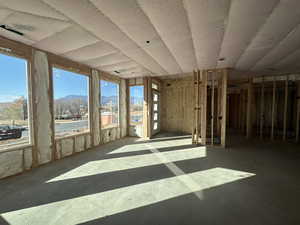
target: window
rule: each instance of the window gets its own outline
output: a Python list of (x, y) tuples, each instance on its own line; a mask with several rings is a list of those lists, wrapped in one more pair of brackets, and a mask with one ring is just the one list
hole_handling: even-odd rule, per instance
[(53, 78), (54, 100), (55, 131), (56, 137), (61, 137), (89, 131), (89, 120), (88, 97), (88, 77), (84, 75), (79, 74), (67, 71), (61, 69), (53, 68)]
[(116, 83), (102, 80), (100, 81), (101, 95), (101, 127), (103, 128), (107, 128), (111, 127), (118, 126), (119, 122), (119, 85)]
[(144, 96), (143, 98), (144, 87), (142, 86), (131, 86), (130, 89), (130, 124), (134, 125), (139, 124), (143, 122), (143, 108)]
[(157, 84), (153, 82), (152, 83), (152, 89), (158, 90), (159, 88), (158, 84)]
[(14, 57), (0, 54), (0, 63), (1, 67), (0, 74), (0, 149), (12, 147), (17, 145), (28, 144), (30, 143), (30, 131), (29, 127), (28, 104), (28, 89), (27, 84), (28, 80), (27, 75), (27, 61), (24, 59)]

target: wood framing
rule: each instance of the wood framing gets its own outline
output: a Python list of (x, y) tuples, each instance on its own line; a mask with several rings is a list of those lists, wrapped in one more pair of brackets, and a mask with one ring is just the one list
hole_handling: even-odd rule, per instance
[(265, 105), (264, 100), (265, 100), (264, 98), (265, 92), (264, 94), (265, 90), (264, 77), (263, 77), (261, 89), (261, 99), (260, 104), (261, 102), (260, 109), (260, 139), (263, 139), (264, 123), (264, 109)]
[(297, 110), (296, 111), (297, 115), (296, 116), (296, 136), (295, 140), (298, 144), (299, 140), (300, 130), (300, 81), (298, 81), (297, 84), (297, 88), (296, 103)]
[(287, 124), (287, 117), (288, 101), (288, 86), (289, 78), (290, 77), (286, 76), (285, 85), (285, 89), (284, 106), (283, 123), (283, 137), (282, 137), (284, 141), (286, 140)]
[(214, 99), (215, 94), (214, 92), (215, 90), (214, 73), (211, 73), (211, 145), (215, 144), (214, 143), (214, 106), (215, 108), (214, 103), (215, 102)]
[(206, 71), (201, 71), (201, 132), (201, 143), (202, 145), (206, 145), (206, 141), (207, 123), (207, 78), (208, 72)]
[(248, 87), (247, 92), (247, 113), (246, 130), (246, 136), (248, 139), (251, 138), (252, 134), (252, 114), (251, 109), (252, 111), (253, 94), (253, 86), (252, 79), (249, 79)]
[(225, 148), (226, 146), (226, 122), (227, 100), (227, 89), (228, 73), (228, 69), (224, 69), (222, 75), (222, 106), (221, 108), (222, 112), (221, 129), (221, 146)]
[(272, 114), (271, 129), (271, 140), (274, 140), (274, 132), (275, 116), (276, 100), (276, 79), (277, 78), (273, 77), (273, 82), (272, 97)]

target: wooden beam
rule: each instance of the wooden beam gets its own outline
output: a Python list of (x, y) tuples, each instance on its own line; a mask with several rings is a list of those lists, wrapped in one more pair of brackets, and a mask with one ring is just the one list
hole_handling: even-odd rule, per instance
[(275, 117), (275, 113), (276, 97), (276, 79), (274, 75), (273, 80), (273, 89), (272, 104), (272, 117), (271, 132), (271, 140), (274, 140), (274, 131)]
[(144, 99), (143, 110), (143, 137), (146, 138), (150, 138), (149, 127), (149, 105), (148, 96), (149, 90), (148, 92), (149, 84), (148, 86), (149, 80), (149, 78), (148, 77), (144, 77), (143, 81), (144, 85)]
[(222, 115), (221, 132), (221, 146), (225, 148), (226, 146), (226, 119), (227, 101), (227, 88), (228, 70), (226, 69), (223, 70), (222, 83)]
[(288, 84), (289, 78), (290, 77), (286, 76), (285, 85), (285, 92), (284, 107), (284, 111), (283, 126), (283, 140), (286, 140), (287, 124), (287, 115), (288, 99)]
[(297, 100), (296, 105), (297, 109), (296, 124), (296, 140), (297, 144), (299, 142), (300, 125), (300, 83), (298, 80), (297, 85), (297, 89), (296, 102)]
[(265, 86), (264, 81), (264, 76), (262, 79), (261, 97), (261, 101), (260, 114), (260, 139), (263, 139), (263, 134), (264, 118), (264, 91), (265, 87), (264, 84)]
[(215, 144), (214, 143), (214, 75), (215, 74), (211, 73), (211, 85), (212, 83), (211, 90), (211, 145)]
[(247, 112), (246, 129), (246, 135), (247, 139), (251, 138), (252, 134), (252, 111), (253, 87), (253, 80), (251, 79), (249, 79), (247, 95), (248, 99), (247, 100)]
[(206, 140), (207, 122), (207, 71), (201, 71), (202, 77), (201, 94), (202, 101), (201, 104), (201, 143), (202, 145), (206, 145)]

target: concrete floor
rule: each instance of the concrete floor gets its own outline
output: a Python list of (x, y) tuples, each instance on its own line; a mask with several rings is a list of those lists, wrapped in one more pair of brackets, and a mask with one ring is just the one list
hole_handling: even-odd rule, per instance
[(52, 224), (96, 224), (115, 225), (119, 224), (146, 225), (165, 225), (222, 224), (265, 225), (300, 224), (299, 204), (300, 200), (300, 151), (299, 145), (283, 143), (263, 143), (259, 141), (247, 141), (242, 137), (231, 137), (228, 149), (197, 147), (191, 145), (189, 137), (161, 137), (150, 141), (143, 141), (133, 138), (128, 138), (105, 145), (99, 148), (70, 157), (33, 170), (25, 174), (0, 181), (0, 224)]

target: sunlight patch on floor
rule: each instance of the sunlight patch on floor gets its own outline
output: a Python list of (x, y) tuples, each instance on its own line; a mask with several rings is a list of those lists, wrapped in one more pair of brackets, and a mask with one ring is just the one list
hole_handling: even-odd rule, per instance
[[(47, 181), (47, 183), (62, 180), (81, 177), (88, 176), (129, 169), (138, 168), (155, 165), (164, 164), (170, 162), (200, 158), (206, 157), (206, 151), (205, 147), (196, 147), (182, 150), (178, 150), (163, 152), (151, 153), (142, 155), (121, 157), (119, 158), (108, 159), (92, 161), (87, 163), (72, 170), (59, 176)], [(150, 148), (144, 145), (144, 148), (147, 148), (150, 152)]]
[[(205, 190), (254, 176), (256, 174), (223, 168), (213, 168), (206, 170), (192, 173), (153, 181), (112, 190), (61, 201), (9, 212), (2, 215), (10, 224), (44, 224), (77, 224), (127, 211), (157, 203), (191, 193)], [(186, 185), (193, 180), (193, 185)]]

